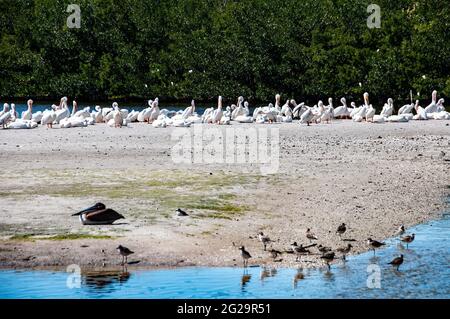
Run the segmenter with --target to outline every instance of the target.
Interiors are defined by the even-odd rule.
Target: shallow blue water
[[[224,267],[220,268],[183,268],[164,270],[139,270],[128,272],[119,269],[115,272],[90,274],[82,273],[80,288],[67,288],[67,282],[69,273],[57,271],[28,271],[4,270],[0,271],[0,298],[439,298],[450,299],[450,293],[450,217],[447,213],[442,219],[417,226],[407,231],[416,233],[416,240],[407,248],[399,244],[397,239],[386,240],[388,248],[377,251],[375,259],[372,251],[348,258],[346,263],[340,262],[333,264],[330,272],[326,268],[300,271],[296,269],[266,269],[257,267],[248,269]],[[398,272],[387,264],[392,258],[400,253],[404,254],[405,261]],[[376,278],[378,273],[371,269],[380,269],[380,288],[369,288],[367,284],[368,279]],[[299,272],[303,275],[304,279],[294,280]]]

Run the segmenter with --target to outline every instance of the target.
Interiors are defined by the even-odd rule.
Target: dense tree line
[[[366,21],[368,17],[367,6],[374,1],[348,0],[148,0],[0,0],[0,96],[5,97],[55,97],[66,95],[87,99],[138,98],[156,96],[179,99],[193,98],[212,101],[218,95],[229,97],[243,95],[255,101],[272,99],[276,92],[298,98],[339,97],[344,95],[360,97],[365,90],[381,101],[388,97],[406,100],[411,90],[422,98],[429,98],[432,90],[437,89],[441,95],[450,96],[450,7],[445,0],[376,0],[381,9],[381,28],[368,28]],[[81,28],[68,28],[66,7],[71,3],[78,3],[81,9]]]

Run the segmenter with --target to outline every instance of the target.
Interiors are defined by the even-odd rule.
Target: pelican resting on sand
[[[114,210],[106,207],[103,203],[97,203],[92,206],[74,214],[71,216],[79,216],[80,220],[83,225],[104,225],[111,224],[115,221],[119,219],[124,219],[124,216],[118,213]]]

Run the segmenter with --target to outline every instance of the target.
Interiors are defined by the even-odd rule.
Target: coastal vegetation
[[[58,98],[64,95],[88,100],[119,99],[144,99],[157,96],[163,99],[186,100],[191,98],[210,101],[221,95],[228,97],[245,96],[251,101],[271,101],[275,93],[297,98],[310,99],[326,96],[360,96],[367,90],[375,100],[385,101],[387,97],[403,100],[410,99],[410,89],[414,98],[429,99],[432,90],[436,89],[443,96],[450,97],[450,34],[449,30],[450,8],[444,0],[376,0],[381,10],[380,28],[369,28],[367,6],[374,1],[360,0],[287,0],[283,1],[263,0],[169,0],[153,1],[131,0],[79,0],[81,28],[69,28],[67,6],[74,1],[65,0],[0,0],[0,98]]]

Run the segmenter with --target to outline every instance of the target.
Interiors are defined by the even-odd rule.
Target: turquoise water
[[[251,267],[247,269],[226,267],[218,268],[186,268],[155,270],[135,270],[128,272],[123,269],[106,273],[82,273],[81,277],[80,288],[67,288],[67,279],[71,274],[59,271],[28,271],[4,270],[0,271],[0,298],[359,298],[450,298],[450,256],[449,252],[450,226],[450,217],[447,213],[442,219],[419,225],[407,231],[416,233],[416,240],[407,248],[394,238],[387,240],[388,246],[383,250],[377,251],[376,257],[370,252],[351,257],[345,263],[341,261],[332,265],[331,272],[325,268],[308,270],[288,269],[267,269],[259,267]],[[404,255],[405,261],[398,272],[387,264],[392,258],[400,253]],[[379,288],[369,288],[367,284],[368,276],[376,279],[378,272],[368,271],[368,265],[370,269],[379,269]]]

